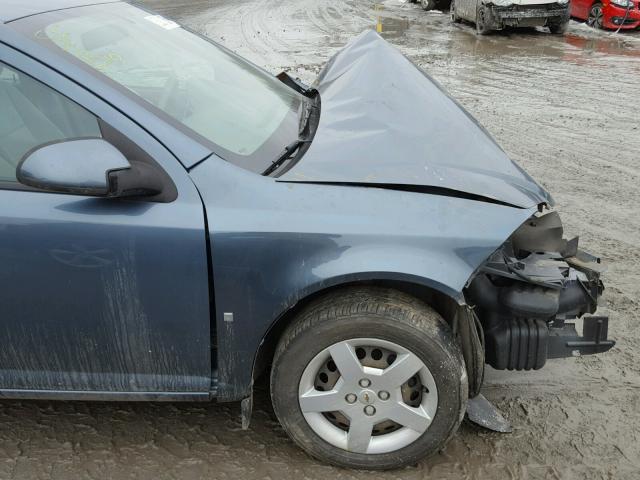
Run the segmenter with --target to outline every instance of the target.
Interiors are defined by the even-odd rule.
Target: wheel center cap
[[[375,401],[376,397],[375,392],[367,389],[363,389],[358,396],[360,402],[366,405],[371,405],[375,403]]]

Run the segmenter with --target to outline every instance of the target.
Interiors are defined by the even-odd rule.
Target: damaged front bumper
[[[498,5],[492,2],[486,2],[485,7],[490,11],[490,16],[499,28],[510,26],[543,26],[550,20],[557,22],[569,21],[569,7],[567,3],[563,5],[558,3],[535,5],[520,5],[516,4],[506,5]]]
[[[493,254],[477,273],[465,291],[466,302],[472,306],[481,323],[485,339],[484,345],[486,362],[496,369],[522,370],[539,369],[551,358],[560,358],[605,352],[616,344],[608,338],[608,317],[587,315],[595,313],[599,298],[604,288],[600,278],[603,268],[598,258],[578,249],[578,239],[564,240],[562,225],[556,212],[543,215],[536,215],[523,224],[498,251]],[[575,320],[583,319],[582,337],[577,332]]]

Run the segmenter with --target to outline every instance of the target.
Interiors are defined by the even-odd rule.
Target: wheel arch
[[[263,337],[255,354],[252,371],[252,377],[254,381],[267,370],[272,360],[279,341],[287,327],[291,324],[302,310],[311,303],[340,289],[363,286],[373,286],[398,290],[425,301],[435,310],[451,325],[458,307],[465,300],[456,292],[452,291],[446,286],[427,278],[416,277],[409,275],[397,276],[372,272],[368,274],[351,275],[337,278],[316,285],[300,293],[295,301],[282,311],[272,323]]]
[[[586,15],[585,19],[588,19],[590,13],[592,8],[597,4],[601,5],[601,7],[604,7],[604,3],[603,0],[591,0],[588,4],[588,9],[587,7]],[[604,14],[604,9],[603,11],[603,16]]]

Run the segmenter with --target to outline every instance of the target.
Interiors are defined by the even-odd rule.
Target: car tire
[[[549,22],[548,26],[550,33],[555,34],[565,34],[568,28],[569,23],[569,19],[564,21],[557,21]]]
[[[603,6],[600,2],[596,2],[590,8],[587,20],[587,24],[592,27],[598,29],[603,29],[603,9],[602,11]]]
[[[425,302],[395,290],[371,287],[358,287],[336,292],[308,305],[284,332],[275,353],[271,374],[271,397],[275,413],[285,431],[300,447],[319,460],[341,467],[382,470],[403,467],[441,450],[457,430],[466,410],[468,383],[463,357],[448,324]],[[396,386],[408,374],[412,375],[400,386]]]
[[[455,0],[452,0],[450,6],[450,17],[452,22],[455,23],[460,23],[461,21],[460,17],[457,14],[455,8]]]
[[[490,11],[483,5],[478,7],[475,24],[476,24],[476,30],[479,35],[486,35],[490,33],[493,29],[493,19]]]
[[[427,11],[435,9],[437,5],[435,0],[420,0],[420,3],[423,9]]]

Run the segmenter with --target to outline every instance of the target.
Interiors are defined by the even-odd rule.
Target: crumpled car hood
[[[405,187],[443,194],[466,194],[472,197],[528,208],[543,203],[553,205],[552,197],[506,154],[476,121],[432,79],[373,31],[366,31],[357,37],[329,61],[314,85],[321,94],[321,116],[313,142],[301,160],[277,180],[291,182],[333,183],[379,186],[394,188]]]

